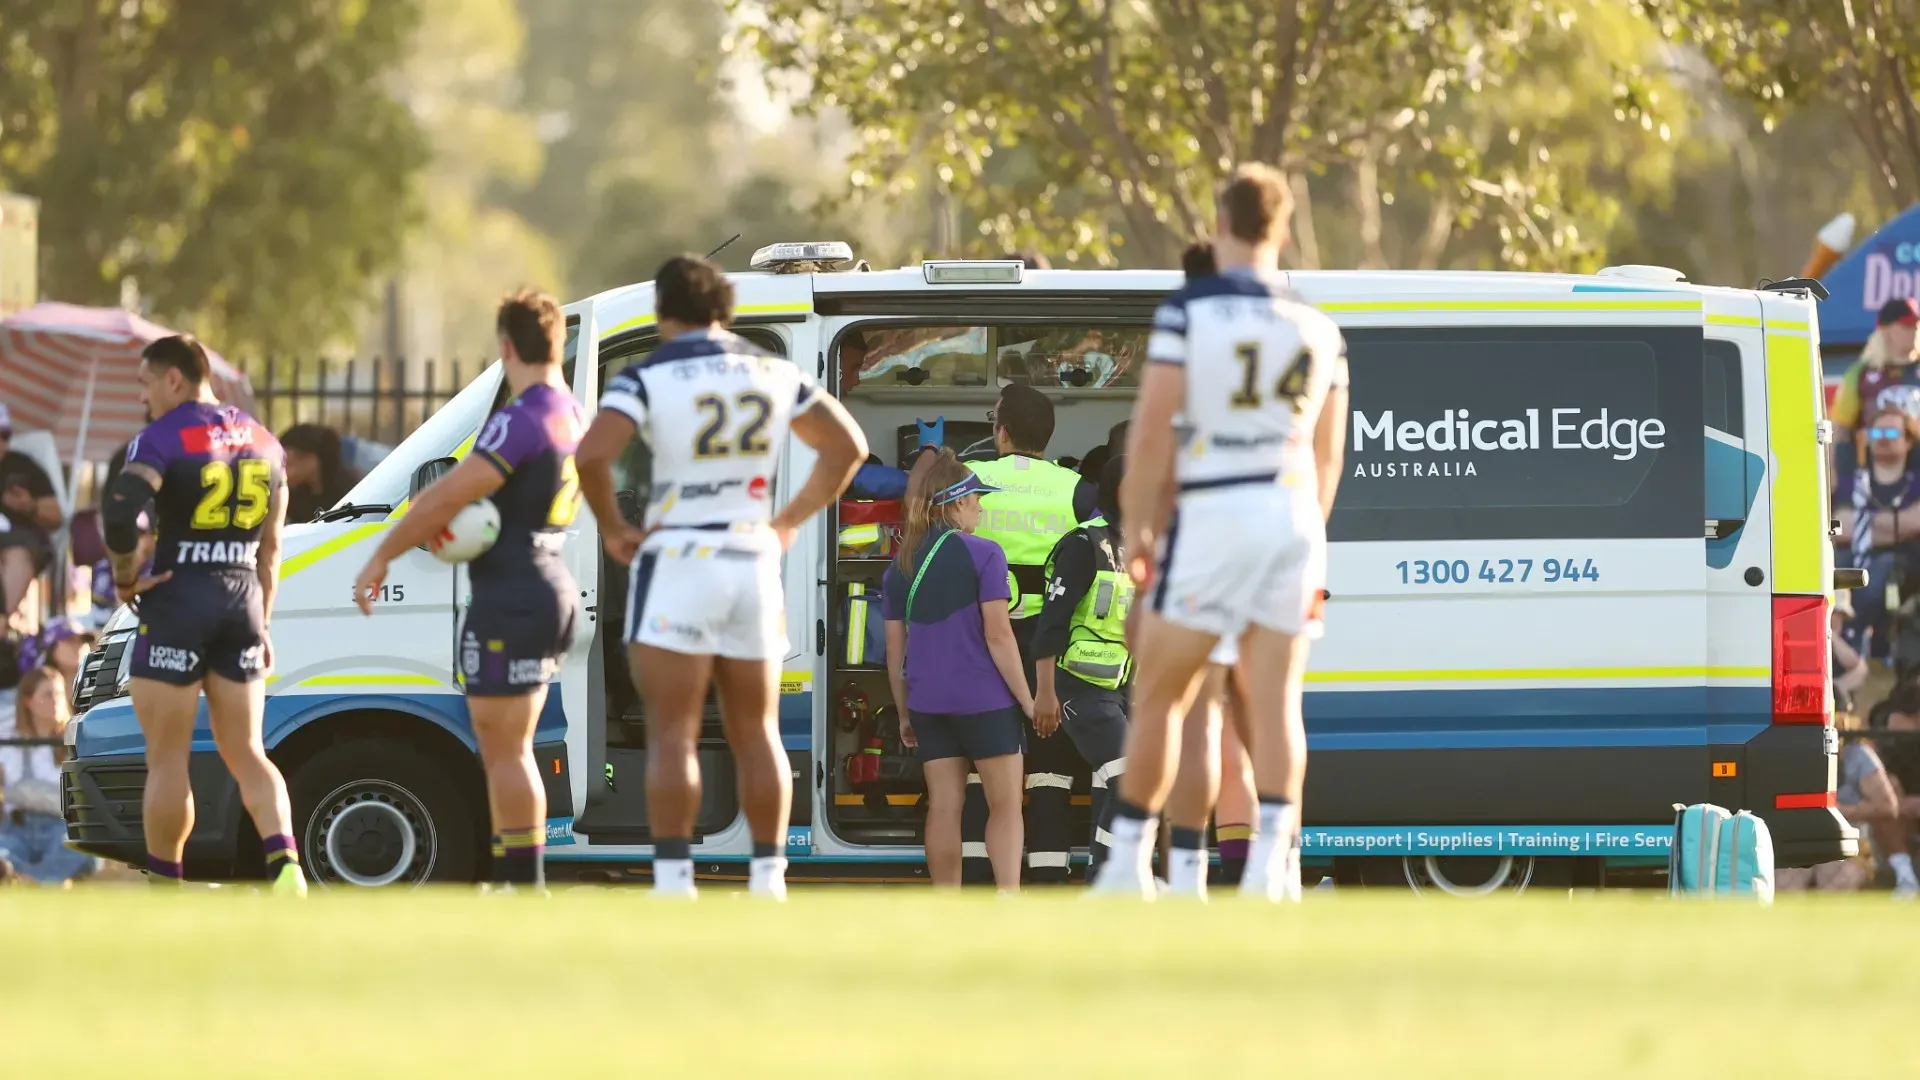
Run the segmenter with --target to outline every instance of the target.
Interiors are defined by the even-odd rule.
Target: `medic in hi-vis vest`
[[[1031,647],[1036,660],[1035,731],[1049,735],[1057,726],[1092,772],[1092,867],[1096,870],[1106,853],[1105,836],[1111,809],[1110,792],[1122,769],[1127,720],[1127,691],[1132,665],[1125,639],[1126,618],[1136,589],[1120,558],[1122,540],[1117,497],[1125,459],[1110,460],[1099,481],[1099,514],[1065,534],[1046,560],[1043,609],[1037,619]]]

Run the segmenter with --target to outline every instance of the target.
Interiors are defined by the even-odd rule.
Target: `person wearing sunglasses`
[[[1862,431],[1868,460],[1855,476],[1852,493],[1853,513],[1851,522],[1842,514],[1842,539],[1850,549],[1853,566],[1868,570],[1869,584],[1854,596],[1856,614],[1846,630],[1847,643],[1873,658],[1886,659],[1891,642],[1887,615],[1900,605],[1904,578],[1920,570],[1920,470],[1914,458],[1916,422],[1901,407],[1887,406],[1874,410]]]

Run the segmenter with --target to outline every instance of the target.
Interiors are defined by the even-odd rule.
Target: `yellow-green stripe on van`
[[[1771,490],[1774,593],[1823,594],[1830,584],[1821,580],[1823,564],[1821,545],[1827,544],[1825,495],[1822,473],[1823,448],[1816,437],[1820,406],[1816,396],[1820,384],[1811,337],[1768,332],[1766,342],[1770,443],[1775,466]]]
[[[735,308],[734,317],[736,322],[758,316],[795,315],[807,315],[813,313],[812,303],[785,303],[779,304],[742,305]],[[602,340],[624,332],[653,325],[656,320],[655,314],[646,314],[620,323],[600,333]]]
[[[296,575],[337,553],[355,545],[385,529],[388,523],[381,521],[357,526],[343,533],[284,559],[280,569],[280,577],[283,581]]]
[[[1514,682],[1533,681],[1566,682],[1594,681],[1742,679],[1767,680],[1772,676],[1770,667],[1727,667],[1682,666],[1678,667],[1612,667],[1576,668],[1386,670],[1370,671],[1308,671],[1306,682],[1326,684],[1357,683],[1453,682]]]
[[[1471,313],[1494,312],[1700,312],[1703,305],[1699,299],[1563,300],[1435,300],[1326,302],[1318,305],[1323,311],[1333,313],[1467,312]]]

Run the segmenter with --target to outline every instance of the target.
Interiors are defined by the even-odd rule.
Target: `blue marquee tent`
[[[1876,312],[1889,299],[1920,296],[1920,205],[1901,214],[1854,248],[1821,279],[1831,296],[1819,306],[1820,339],[1824,349],[1855,351],[1863,345],[1874,329]]]

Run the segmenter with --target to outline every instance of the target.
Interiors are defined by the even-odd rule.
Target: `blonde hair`
[[[65,690],[65,679],[58,670],[50,666],[42,666],[24,674],[16,690],[16,723],[19,734],[24,738],[59,739],[63,735],[70,716]],[[36,716],[30,701],[42,686],[50,682],[54,688],[54,714],[47,723]],[[56,747],[56,760],[64,760],[65,749]]]
[[[1860,359],[1870,369],[1877,370],[1882,369],[1902,359],[1891,355],[1883,327],[1877,326],[1861,349]]]
[[[911,472],[903,501],[904,527],[902,542],[896,557],[898,567],[903,574],[912,575],[915,571],[920,548],[935,524],[954,526],[957,502],[939,506],[933,505],[935,496],[966,479],[970,471],[958,459],[951,449],[941,448],[937,454],[917,462]]]

